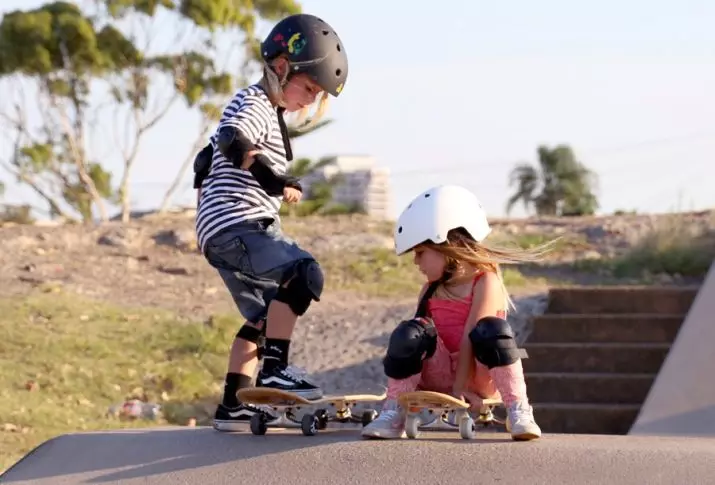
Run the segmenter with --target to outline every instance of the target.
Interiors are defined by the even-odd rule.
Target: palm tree
[[[538,215],[549,215],[572,216],[593,214],[598,207],[598,201],[593,192],[596,182],[596,175],[577,160],[571,148],[566,145],[559,145],[553,149],[543,146],[538,146],[538,167],[525,163],[518,164],[510,173],[509,182],[510,187],[516,187],[516,191],[509,199],[506,205],[506,210],[508,214],[515,204],[521,200],[526,210],[532,205]]]
[[[304,136],[324,127],[334,121],[330,119],[326,119],[320,121],[313,126],[307,129],[301,129],[296,126],[288,126],[288,135],[291,140]]]

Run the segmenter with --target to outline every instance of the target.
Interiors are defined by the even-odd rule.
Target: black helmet
[[[277,23],[261,45],[262,58],[268,62],[281,55],[285,55],[291,66],[291,73],[295,74],[303,72],[311,76],[322,89],[336,97],[340,94],[344,86],[348,72],[348,62],[346,52],[339,37],[332,27],[321,19],[315,16],[307,14],[297,14],[288,17]]]

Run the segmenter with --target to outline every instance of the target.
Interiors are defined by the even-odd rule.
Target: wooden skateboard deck
[[[257,435],[265,434],[268,426],[273,427],[294,427],[299,425],[305,435],[315,435],[319,429],[326,429],[328,422],[357,422],[365,426],[377,417],[377,412],[372,409],[367,409],[359,416],[353,415],[353,409],[358,403],[383,401],[386,397],[386,393],[378,394],[363,394],[327,395],[315,400],[310,400],[290,392],[260,387],[243,388],[237,392],[239,400],[247,404],[267,406],[279,414],[279,418],[275,420],[270,420],[267,414],[255,414],[251,420],[251,431]],[[306,408],[320,406],[314,413],[305,413],[299,421],[296,414]]]
[[[425,425],[420,429],[452,429],[458,425],[460,432],[463,439],[472,439],[475,435],[475,422],[485,426],[501,422],[495,418],[492,412],[493,408],[503,404],[500,398],[484,399],[478,402],[467,403],[450,395],[432,391],[416,391],[399,394],[398,403],[407,412],[405,427],[407,437],[413,439],[418,436],[423,412],[426,411],[430,415],[435,416],[426,427]],[[452,424],[449,419],[449,412],[454,412],[456,425]],[[471,410],[478,411],[476,419],[472,415]]]

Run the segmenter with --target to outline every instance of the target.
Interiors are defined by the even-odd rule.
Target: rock
[[[152,237],[156,245],[163,245],[173,247],[185,251],[196,251],[197,245],[195,231],[186,229],[182,230],[171,229],[157,232]]]
[[[40,388],[40,384],[33,380],[28,380],[25,385],[25,389],[32,392],[33,391],[38,391]]]
[[[186,268],[180,267],[171,267],[159,266],[157,269],[161,272],[169,274],[174,275],[188,276],[190,273]]]
[[[98,237],[97,244],[121,248],[129,248],[137,245],[137,235],[138,231],[134,230],[133,231],[128,228],[120,227],[108,230]]]

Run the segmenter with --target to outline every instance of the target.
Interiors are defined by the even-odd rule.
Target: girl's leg
[[[436,350],[432,357],[424,362],[422,372],[404,379],[396,379],[388,378],[387,398],[383,404],[381,412],[377,419],[363,429],[362,433],[363,437],[389,439],[400,438],[404,436],[405,412],[398,406],[397,399],[401,393],[419,390],[431,390],[441,392],[448,392],[451,387],[452,378],[451,367],[451,361],[449,353],[439,338]]]
[[[500,398],[501,394],[498,386],[488,368],[475,360],[475,373],[467,384],[467,391],[474,394],[480,398],[484,399],[493,398]],[[455,355],[455,362],[457,358]]]
[[[450,394],[454,383],[455,365],[451,354],[440,337],[438,337],[436,349],[434,355],[424,363],[421,382],[418,389]]]
[[[506,406],[511,406],[518,402],[528,405],[528,399],[526,386],[522,363],[519,359],[517,362],[507,366],[492,368],[489,373],[501,395],[503,401]],[[484,369],[487,367],[477,364]]]

